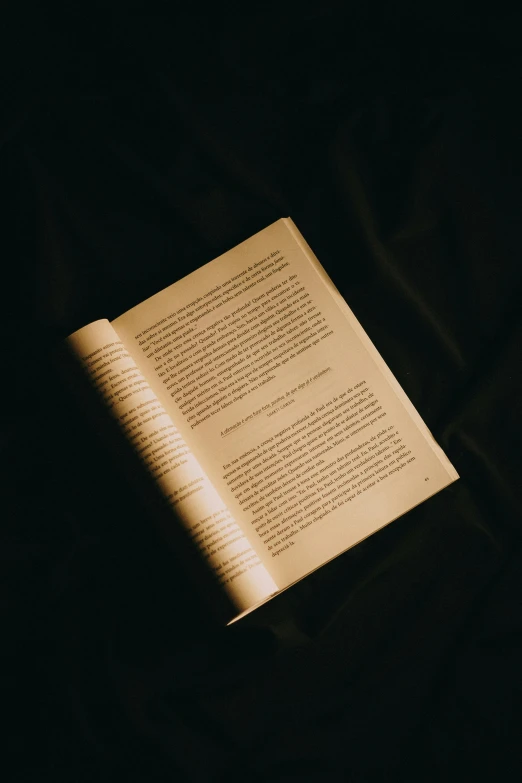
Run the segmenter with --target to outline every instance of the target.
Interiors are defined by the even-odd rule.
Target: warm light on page
[[[277,587],[233,518],[184,440],[108,321],[98,321],[70,336],[67,341],[83,364],[89,377],[157,485],[178,521],[183,524],[189,536],[221,587],[238,611],[243,611],[277,591]]]

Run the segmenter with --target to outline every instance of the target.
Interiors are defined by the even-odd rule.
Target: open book
[[[180,526],[230,607],[229,623],[234,621],[456,480],[457,474],[291,219],[282,219],[114,320],[93,321],[66,340],[172,513],[172,525]]]

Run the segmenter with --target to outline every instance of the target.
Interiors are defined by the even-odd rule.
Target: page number
[[[425,477],[424,480],[425,482],[429,481],[429,477]]]

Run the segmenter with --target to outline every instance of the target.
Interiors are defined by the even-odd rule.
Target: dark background
[[[522,195],[520,18],[495,8],[465,14],[456,6],[345,4],[239,6],[236,12],[198,8],[168,13],[151,5],[143,12],[95,2],[39,8],[12,3],[3,17],[0,148],[2,211],[2,501],[1,520],[2,778],[7,783],[41,781],[380,781],[520,780],[522,773],[522,589],[520,453],[521,223]],[[56,348],[67,334],[90,320],[119,314],[277,219],[292,216],[462,477],[459,482],[338,559],[233,628],[221,630],[184,585],[171,550],[98,440],[98,433],[69,394],[56,361]]]

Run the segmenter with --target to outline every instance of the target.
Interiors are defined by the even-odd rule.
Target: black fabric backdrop
[[[520,440],[520,295],[522,181],[519,18],[512,16],[407,8],[326,4],[289,11],[275,4],[243,11],[135,12],[95,3],[85,7],[21,8],[6,15],[0,161],[2,176],[2,456],[2,634],[3,780],[10,781],[343,781],[519,780],[522,775],[522,632]],[[286,214],[293,217],[462,477],[459,482],[322,569],[236,627],[221,630],[183,584],[170,549],[113,465],[65,387],[53,354],[62,337],[92,319],[115,316]]]

